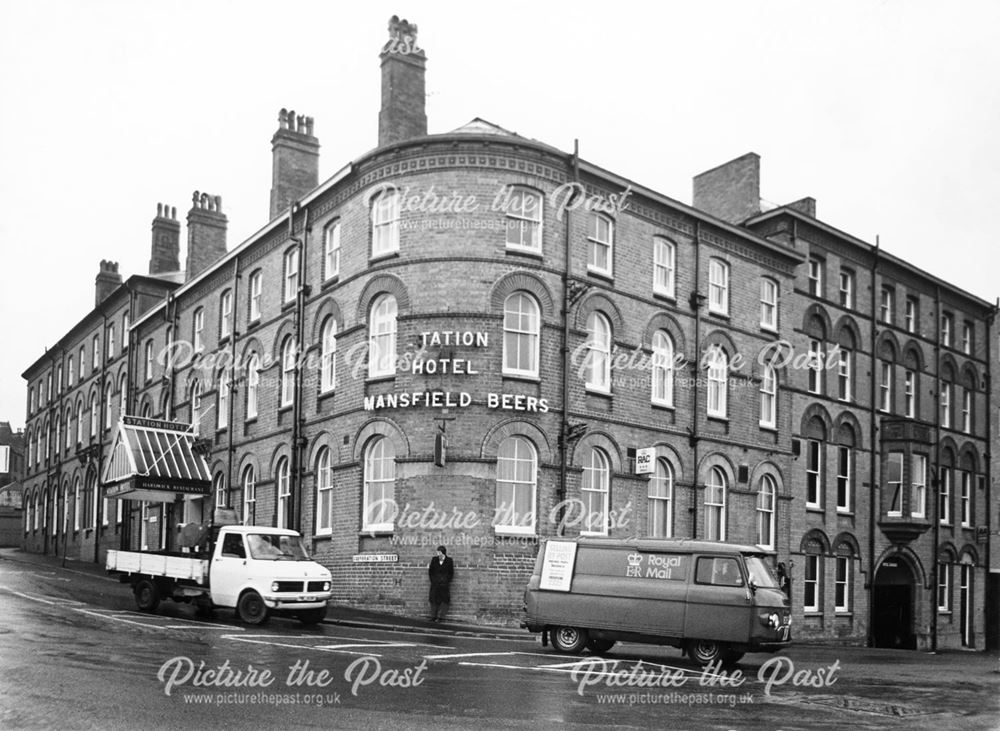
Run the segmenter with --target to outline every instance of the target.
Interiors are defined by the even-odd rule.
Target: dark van
[[[790,604],[772,569],[774,555],[757,547],[704,541],[661,539],[578,538],[546,540],[542,545],[525,594],[526,617],[522,625],[532,632],[541,632],[543,645],[550,641],[559,653],[580,653],[585,647],[596,653],[605,653],[618,641],[664,644],[679,647],[701,665],[714,661],[735,662],[746,652],[774,652],[790,644]]]

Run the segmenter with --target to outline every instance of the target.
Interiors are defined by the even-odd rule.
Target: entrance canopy
[[[130,416],[123,416],[117,427],[110,456],[105,468],[102,480],[108,498],[112,498],[158,502],[173,502],[179,494],[201,496],[209,494],[211,481],[210,471],[203,456],[195,453],[193,446],[195,435],[190,425]]]

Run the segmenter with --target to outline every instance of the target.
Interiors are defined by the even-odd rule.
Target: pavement
[[[529,640],[535,636],[524,630],[507,627],[449,621],[433,622],[429,618],[404,616],[368,610],[341,604],[329,603],[324,624],[409,632],[434,633],[473,637]],[[117,583],[117,579],[109,576],[103,566],[89,561],[25,552],[18,548],[0,548],[0,559],[52,570],[61,570],[103,579]]]

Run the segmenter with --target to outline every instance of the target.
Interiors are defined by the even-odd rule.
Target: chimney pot
[[[180,225],[176,219],[176,209],[165,204],[157,203],[157,214],[152,223],[151,258],[149,264],[149,275],[155,275],[180,271]]]
[[[187,215],[188,238],[188,247],[186,267],[186,280],[190,281],[212,266],[226,254],[226,236],[228,221],[226,217],[221,211],[221,196],[214,196],[205,192],[195,191],[192,197],[192,207]]]
[[[417,43],[417,25],[393,14],[388,23],[389,39],[380,53],[382,76],[381,98],[382,104],[379,116],[379,147],[427,135],[427,122],[425,108],[425,89],[426,55]]]
[[[101,260],[99,267],[99,271],[95,279],[95,306],[98,306],[122,284],[122,278],[118,271],[118,263],[107,260]]]
[[[318,185],[319,142],[313,134],[312,118],[305,115],[297,115],[294,111],[283,108],[279,113],[279,127],[272,137],[272,187],[270,193],[270,218],[273,219],[287,209],[291,202],[302,197]]]

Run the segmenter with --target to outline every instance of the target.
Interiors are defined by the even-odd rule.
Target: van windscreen
[[[780,584],[770,566],[761,556],[745,555],[746,566],[751,580],[757,587],[780,589]]]

